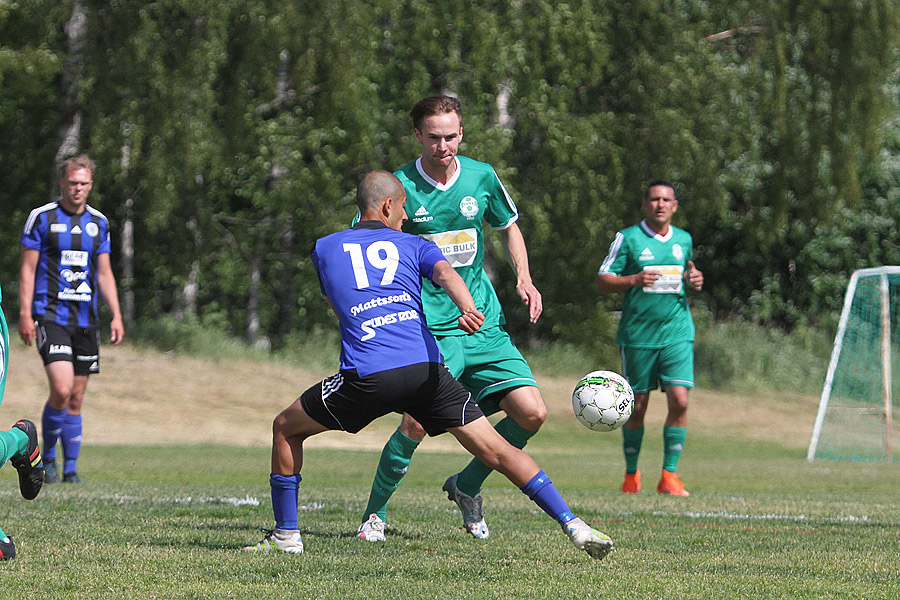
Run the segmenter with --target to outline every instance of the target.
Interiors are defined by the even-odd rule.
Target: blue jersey
[[[98,319],[97,268],[97,259],[100,254],[110,252],[109,222],[103,214],[89,206],[79,215],[67,212],[56,201],[33,210],[27,219],[21,239],[21,246],[40,252],[35,275],[35,284],[32,313],[35,320],[54,322],[60,325],[84,328],[96,327]]]
[[[434,243],[412,235],[394,230],[377,221],[361,221],[352,228],[319,239],[312,254],[312,260],[318,274],[322,291],[330,300],[338,315],[341,333],[341,370],[356,369],[360,376],[419,363],[441,361],[440,351],[427,326],[423,313],[421,295],[422,278],[431,278],[435,264],[446,259]]]

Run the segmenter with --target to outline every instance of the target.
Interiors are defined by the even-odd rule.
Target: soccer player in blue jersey
[[[459,310],[457,326],[468,335],[477,331],[485,321],[463,280],[432,241],[399,231],[406,218],[406,194],[399,178],[385,171],[374,171],[365,176],[356,191],[361,220],[350,229],[317,240],[312,256],[322,290],[338,317],[341,335],[340,371],[310,388],[274,419],[270,486],[276,526],[261,542],[245,549],[258,551],[277,550],[302,554],[304,547],[298,527],[298,498],[304,439],[328,430],[343,430],[355,434],[373,420],[390,412],[404,412],[412,415],[430,436],[449,431],[467,450],[504,475],[561,525],[574,545],[600,560],[613,548],[611,540],[573,515],[548,477],[527,454],[505,441],[486,418],[471,396],[442,363],[440,349],[425,323],[422,300],[422,278],[444,289]]]
[[[123,340],[124,331],[114,275],[111,267],[109,222],[104,215],[86,203],[92,187],[95,165],[88,156],[82,155],[63,161],[59,171],[62,194],[60,200],[37,208],[30,213],[21,236],[22,256],[19,284],[19,336],[29,346],[36,340],[49,382],[50,392],[42,417],[42,432],[44,447],[45,483],[59,483],[60,477],[56,465],[56,443],[61,440],[64,455],[63,482],[80,483],[76,463],[82,442],[82,403],[89,376],[99,371],[98,296],[102,296],[112,314],[110,341],[116,346]]]

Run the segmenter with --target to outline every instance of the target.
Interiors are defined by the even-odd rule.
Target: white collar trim
[[[667,242],[672,238],[673,234],[673,228],[670,223],[668,231],[666,235],[661,235],[653,231],[647,224],[645,219],[640,222],[641,227],[647,235],[659,241],[663,242]]]
[[[451,177],[445,184],[439,183],[426,173],[422,165],[422,157],[419,157],[416,161],[416,168],[419,174],[430,184],[439,190],[445,191],[453,186],[460,176],[461,170],[461,165],[458,156],[454,156],[454,160],[456,167],[454,174]]]

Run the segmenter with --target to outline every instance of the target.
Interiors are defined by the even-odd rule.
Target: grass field
[[[259,528],[271,526],[266,433],[275,413],[321,373],[306,373],[291,367],[185,359],[127,348],[105,349],[103,374],[92,381],[86,406],[86,437],[80,469],[86,484],[49,486],[31,503],[20,498],[12,468],[0,469],[0,524],[16,541],[19,557],[0,566],[0,598],[630,598],[824,598],[895,599],[900,597],[900,470],[895,463],[806,462],[804,454],[817,399],[805,396],[755,392],[752,397],[695,391],[687,447],[680,464],[691,498],[658,497],[654,488],[661,460],[662,397],[653,397],[641,463],[646,489],[634,497],[617,493],[623,471],[619,435],[588,432],[569,415],[570,378],[539,376],[550,411],[549,421],[527,449],[550,475],[577,514],[614,538],[616,550],[599,564],[573,548],[558,527],[503,478],[491,475],[484,490],[491,539],[480,542],[462,534],[460,516],[439,488],[467,459],[447,436],[425,442],[389,509],[388,543],[367,545],[354,539],[380,448],[397,419],[383,418],[362,435],[331,434],[308,445],[300,498],[300,519],[307,552],[301,556],[245,554],[239,548],[262,538]],[[19,416],[38,417],[45,384],[36,356],[17,347],[2,410],[10,424]]]

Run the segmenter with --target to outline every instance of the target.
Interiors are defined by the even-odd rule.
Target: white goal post
[[[892,458],[893,397],[892,390],[892,350],[899,338],[898,315],[900,311],[900,266],[886,266],[858,270],[853,273],[848,286],[807,455],[809,461],[824,456],[835,458]],[[835,447],[826,452],[824,447],[833,443]]]

